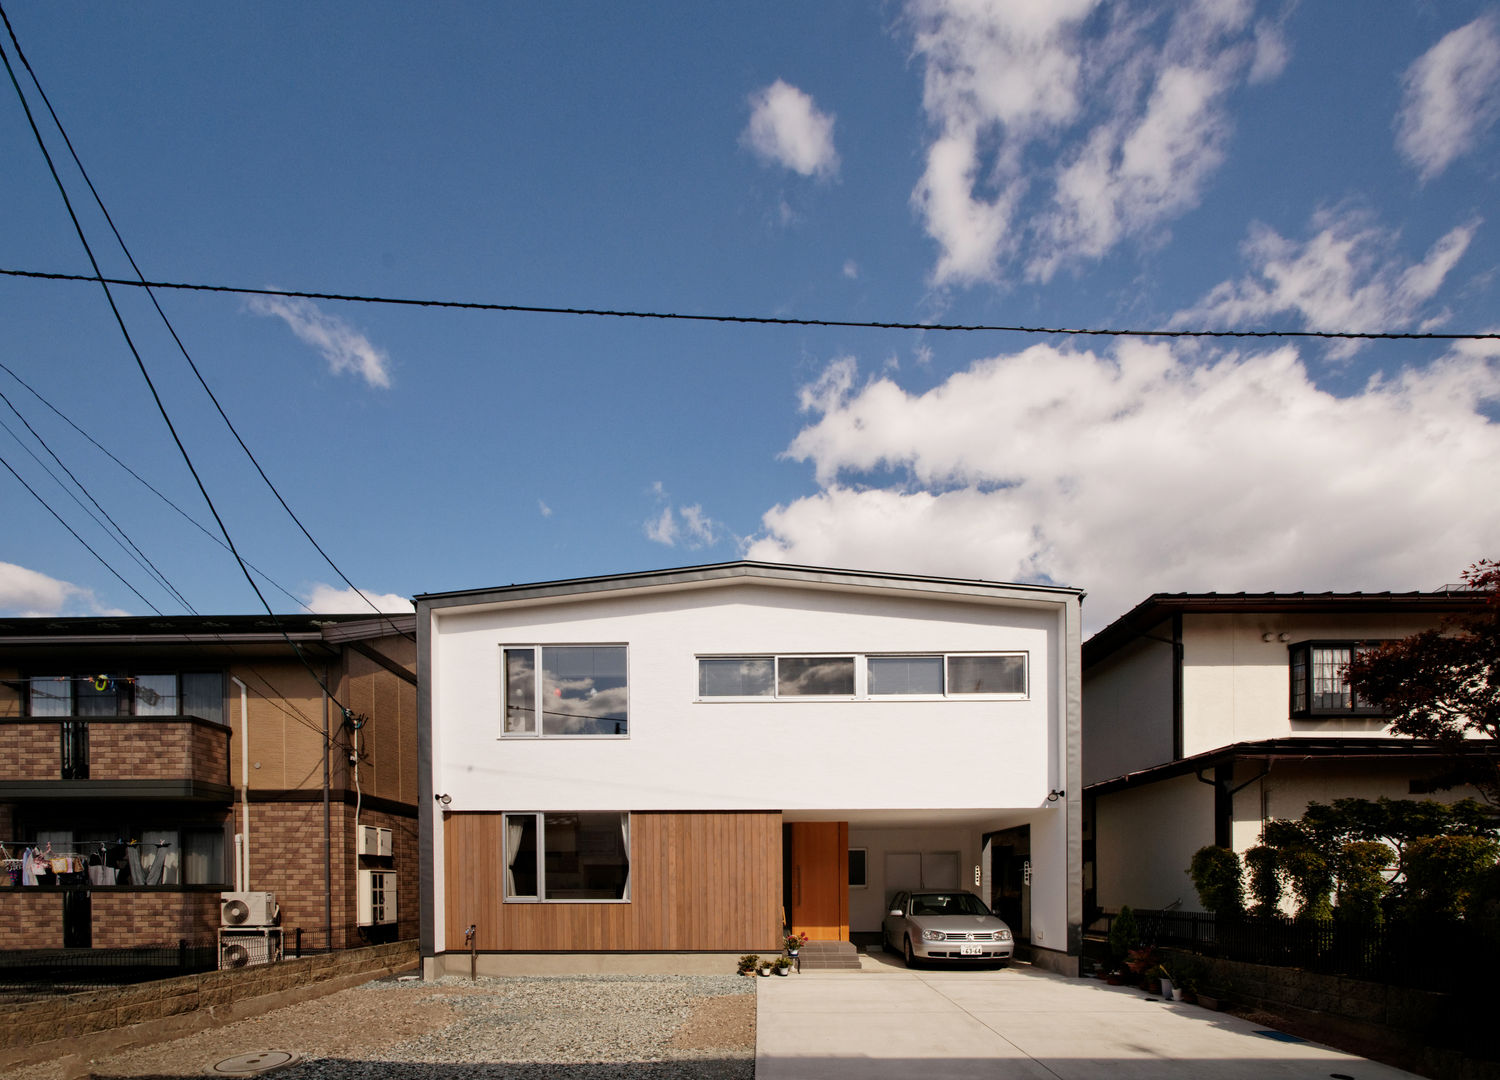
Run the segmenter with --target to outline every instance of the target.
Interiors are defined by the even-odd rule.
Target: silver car
[[[917,960],[946,960],[988,962],[1002,967],[1011,960],[1014,949],[1013,935],[1006,923],[994,915],[978,896],[964,891],[900,892],[893,899],[882,925],[884,946],[887,951],[900,952],[909,967]]]

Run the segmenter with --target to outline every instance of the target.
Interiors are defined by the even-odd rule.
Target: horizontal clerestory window
[[[1023,699],[1028,691],[1028,657],[1024,652],[1006,653],[700,656],[698,696],[703,699],[732,699],[871,698],[913,696],[942,698],[978,695]]]

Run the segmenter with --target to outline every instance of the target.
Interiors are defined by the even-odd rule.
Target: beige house
[[[1458,799],[1474,793],[1468,790],[1435,791],[1432,782],[1445,766],[1437,745],[1391,735],[1386,717],[1350,693],[1341,676],[1353,649],[1434,627],[1445,615],[1474,609],[1478,603],[1473,593],[1154,594],[1083,645],[1084,883],[1088,910],[1200,908],[1186,869],[1195,850],[1214,843],[1242,853],[1256,845],[1266,820],[1301,816],[1310,801],[1329,802],[1340,797]]]

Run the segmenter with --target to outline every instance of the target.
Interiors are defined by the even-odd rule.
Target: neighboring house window
[[[1290,705],[1292,717],[1355,715],[1380,715],[1379,709],[1356,695],[1345,681],[1344,674],[1353,655],[1364,650],[1366,646],[1351,642],[1305,642],[1290,646]]]
[[[59,716],[97,717],[116,716],[194,716],[222,723],[224,719],[224,696],[223,675],[218,672],[188,672],[171,674],[35,676],[30,679],[29,709],[32,717]]]
[[[622,736],[628,734],[626,646],[527,646],[503,648],[504,707],[503,734],[507,736]]]
[[[699,657],[699,698],[795,698],[828,697],[851,698],[916,696],[941,698],[974,695],[1024,698],[1028,691],[1028,665],[1026,653],[975,654]]]
[[[629,814],[616,812],[581,812],[573,813],[505,813],[504,817],[505,901],[537,902],[624,901],[629,899],[630,861]]]

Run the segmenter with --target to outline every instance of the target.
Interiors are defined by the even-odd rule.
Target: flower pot
[[[778,967],[774,969],[774,973],[778,976],[782,976],[783,977],[788,975],[790,969],[786,967]]]
[[[771,969],[766,967],[758,969],[758,975],[761,977],[768,977],[771,973]]]
[[[1160,996],[1165,1001],[1169,1001],[1173,1000],[1173,984],[1171,980],[1167,978],[1160,978]]]

